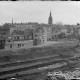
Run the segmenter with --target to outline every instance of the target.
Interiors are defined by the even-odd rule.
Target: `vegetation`
[[[67,37],[65,36],[66,34],[62,32],[63,33],[58,34],[58,38],[61,39]]]
[[[63,58],[65,58],[73,56],[78,53],[79,53],[78,49],[76,52],[76,47],[74,46],[78,43],[76,42],[72,42],[68,41],[70,42],[61,43],[52,45],[46,47],[42,47],[38,48],[37,46],[37,48],[23,49],[12,51],[13,50],[8,51],[10,50],[6,51],[0,51],[0,62],[3,62],[1,61],[5,62],[8,61],[6,62],[11,61],[16,61],[27,60],[39,58],[51,56],[58,55]]]

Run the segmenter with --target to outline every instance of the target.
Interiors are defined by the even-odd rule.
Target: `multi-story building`
[[[7,42],[9,41],[6,42],[5,49],[9,50],[13,49],[11,50],[17,49],[21,49],[25,48],[23,49],[31,48],[33,45],[33,40],[29,40],[25,41],[26,40],[22,41],[15,41]]]
[[[33,29],[27,28],[29,29],[25,29],[24,34],[24,39],[27,40],[33,40]]]
[[[39,23],[13,23],[11,24],[10,33],[11,33],[15,30],[25,31],[25,29],[30,28],[28,29],[33,29],[34,26],[38,24]]]
[[[5,44],[7,36],[10,32],[9,25],[7,24],[2,25],[4,26],[0,26],[0,49],[4,49],[5,48]]]
[[[51,25],[47,24],[42,24],[38,25],[37,27],[35,27],[33,35],[33,44],[35,45],[39,45],[47,43],[47,41],[53,40],[52,39],[52,29]]]
[[[46,24],[41,24],[41,26],[45,28],[45,32],[47,41],[53,40],[52,39],[52,25]]]
[[[33,45],[36,45],[34,46],[44,44],[46,41],[45,28],[39,25],[35,28],[34,27],[33,36]]]
[[[32,35],[33,31],[32,33],[33,30],[31,29],[27,29],[29,30],[22,31],[18,30],[14,30],[12,33],[12,34],[9,35],[6,41],[6,44],[5,49],[18,49],[25,48],[29,48],[33,46],[33,42],[32,37],[33,39],[33,33]]]

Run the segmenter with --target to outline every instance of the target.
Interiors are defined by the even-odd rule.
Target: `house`
[[[80,35],[80,28],[78,28],[78,35]]]

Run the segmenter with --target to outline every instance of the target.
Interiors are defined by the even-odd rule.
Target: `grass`
[[[74,47],[78,44],[77,43],[76,41],[64,41],[66,42],[52,45],[45,47],[35,48],[27,49],[23,49],[14,51],[10,50],[6,51],[0,51],[0,62],[7,62],[7,59],[6,61],[5,56],[9,56],[10,60],[13,61],[25,60],[34,59],[38,58],[51,56],[56,55],[56,54],[61,56],[63,58],[74,56],[76,54],[80,52],[78,50],[80,49]]]

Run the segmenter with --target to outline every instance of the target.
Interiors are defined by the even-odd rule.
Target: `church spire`
[[[51,12],[50,10],[50,17],[52,17]]]
[[[13,27],[13,17],[12,20],[11,27]]]
[[[50,15],[48,20],[48,24],[51,24],[49,25],[53,24],[52,21],[53,21],[51,13],[51,12],[50,10]]]

